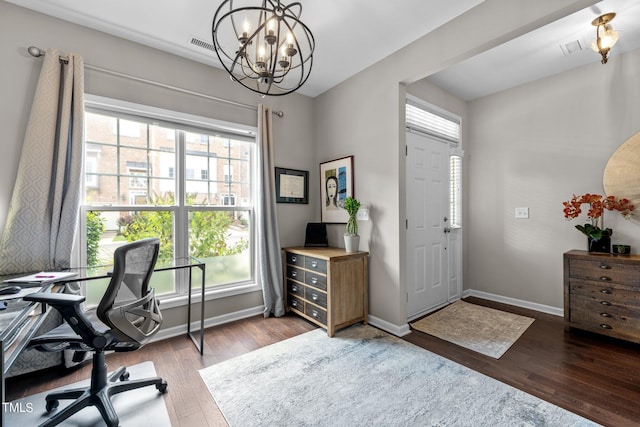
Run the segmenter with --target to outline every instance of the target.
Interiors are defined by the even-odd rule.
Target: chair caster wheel
[[[119,381],[126,381],[128,380],[130,376],[129,372],[125,371],[124,373],[120,375],[119,379],[121,380]]]
[[[156,387],[159,392],[163,394],[166,393],[167,387],[168,385],[166,381],[161,382],[163,383],[157,384],[156,383]]]
[[[56,409],[59,405],[59,401],[57,400],[53,400],[51,401],[47,401],[46,404],[46,412],[50,412]]]

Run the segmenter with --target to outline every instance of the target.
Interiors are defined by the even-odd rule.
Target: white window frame
[[[199,128],[218,134],[225,133],[247,139],[257,139],[257,128],[240,124],[222,121],[205,117],[167,110],[89,94],[85,94],[85,108],[104,110],[119,114],[136,115],[150,119],[154,119],[183,124],[188,127]],[[257,272],[257,237],[256,228],[259,212],[257,208],[257,188],[254,187],[254,206],[235,206],[242,211],[249,211],[252,218],[250,236],[252,278],[248,281],[207,287],[205,293],[205,300],[221,298],[261,290]],[[182,222],[186,225],[174,229],[174,257],[188,257],[188,244],[178,244],[177,242],[187,242],[186,229],[189,211],[197,210],[198,207],[186,206],[180,209],[176,206],[146,206],[143,210],[158,210],[174,212],[174,222]],[[176,271],[176,294],[163,295],[159,297],[165,308],[185,305],[187,301],[188,282],[186,284],[187,270]],[[105,211],[120,211],[129,209],[130,205],[124,206],[82,205],[79,226],[81,231],[86,229],[85,219],[87,211],[99,209]],[[78,251],[74,256],[77,265],[82,265],[86,255],[80,252],[86,247],[86,232],[77,232],[77,245]],[[186,142],[176,154],[176,168],[174,172],[177,176],[179,170],[184,168],[183,158],[186,154]],[[254,159],[252,166],[255,186],[258,180],[259,151],[256,144]],[[175,196],[176,200],[185,194],[186,177],[181,181],[176,177],[178,183]],[[236,209],[231,206],[222,206],[222,210]],[[133,206],[133,210],[142,210],[142,206]],[[193,296],[192,301],[200,301],[199,296]]]

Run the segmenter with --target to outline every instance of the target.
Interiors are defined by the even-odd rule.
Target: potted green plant
[[[344,207],[349,216],[346,226],[346,231],[344,236],[345,242],[345,248],[346,252],[357,252],[359,247],[359,241],[357,217],[357,213],[361,205],[359,201],[350,196],[345,199]]]

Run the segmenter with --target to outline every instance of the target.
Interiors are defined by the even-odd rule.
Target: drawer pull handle
[[[608,318],[611,318],[612,316],[611,314],[607,313],[600,313],[600,316]]]
[[[609,325],[605,324],[601,324],[600,327],[604,329],[614,329]]]
[[[295,263],[297,262],[297,258],[296,256],[292,256],[291,259],[292,262]]]
[[[607,270],[611,269],[611,266],[603,263],[602,262],[599,266],[600,269],[604,269]]]
[[[318,295],[316,293],[312,293],[311,298],[313,299],[311,300],[317,301],[318,299]]]
[[[312,261],[311,264],[312,267],[315,268],[316,268],[318,264],[317,261]]]
[[[604,306],[611,306],[612,304],[610,302],[606,301],[601,301],[600,304]]]
[[[312,316],[315,318],[317,318],[319,313],[318,312],[317,310],[312,310]]]
[[[291,276],[295,278],[297,275],[297,271],[292,271],[291,274]]]
[[[311,282],[313,283],[311,284],[316,284],[318,281],[317,277],[312,277]]]
[[[613,280],[609,277],[605,276],[602,276],[599,278],[600,280],[601,281],[607,282]]]
[[[291,302],[291,306],[293,307],[297,307],[298,304],[296,300],[294,300]]]
[[[297,285],[292,285],[291,288],[292,292],[297,292],[298,288],[297,289]]]
[[[600,293],[605,294],[612,294],[612,291],[609,289],[602,289],[601,288]]]

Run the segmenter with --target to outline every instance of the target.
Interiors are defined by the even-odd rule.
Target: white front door
[[[456,268],[459,264],[457,250],[449,251],[450,226],[448,217],[449,213],[449,147],[447,143],[422,134],[406,132],[407,150],[406,164],[407,236],[407,318],[414,318],[442,305],[453,299],[459,298],[459,280]]]

